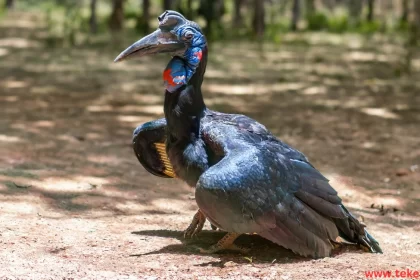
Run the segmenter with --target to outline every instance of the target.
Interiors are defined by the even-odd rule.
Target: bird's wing
[[[166,120],[163,118],[157,120],[145,123],[134,130],[133,137],[133,149],[139,161],[147,171],[157,176],[168,178],[172,178],[176,177],[171,164],[166,153],[166,136],[165,132],[166,126]]]
[[[213,124],[217,125],[221,124],[225,125],[230,126],[239,133],[240,138],[247,138],[248,141],[253,142],[259,142],[263,141],[274,142],[277,144],[278,152],[280,152],[287,157],[305,162],[311,166],[304,154],[297,150],[292,148],[285,143],[276,138],[265,126],[253,119],[247,116],[240,114],[226,114],[209,110],[206,115],[205,124]]]
[[[242,131],[235,131],[225,125],[210,124],[203,134],[207,147],[210,151],[223,149],[224,157],[200,176],[196,189],[196,199],[199,207],[210,220],[219,227],[228,231],[243,233],[256,232],[270,240],[303,255],[309,255],[317,257],[328,256],[332,248],[330,240],[335,240],[338,235],[338,230],[332,218],[345,219],[347,215],[341,206],[341,201],[326,179],[308,163],[299,159],[295,160],[284,155],[284,148],[281,142],[263,141],[252,143],[248,140],[253,136],[244,136]]]

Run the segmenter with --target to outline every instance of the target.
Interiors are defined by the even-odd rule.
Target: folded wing
[[[146,170],[159,177],[170,178],[176,177],[171,164],[166,153],[166,136],[165,132],[166,126],[166,120],[164,118],[149,122],[148,122],[136,128],[133,134],[133,147],[136,157]]]

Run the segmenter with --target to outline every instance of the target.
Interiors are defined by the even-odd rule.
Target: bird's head
[[[164,72],[163,77],[168,91],[173,91],[185,84],[187,84],[196,71],[202,59],[203,54],[206,50],[206,39],[197,23],[188,20],[181,14],[177,12],[168,10],[158,17],[159,25],[157,30],[134,43],[116,57],[115,62],[134,57],[139,56],[151,55],[161,53],[169,53],[174,57],[168,65]]]

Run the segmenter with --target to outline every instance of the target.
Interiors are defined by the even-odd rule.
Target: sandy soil
[[[112,60],[133,38],[112,46],[100,42],[88,47],[46,49],[44,42],[45,33],[33,15],[12,14],[0,21],[0,279],[320,279],[366,279],[365,271],[420,269],[420,166],[420,144],[420,60],[413,61],[416,68],[411,77],[396,77],[403,45],[388,38],[364,38],[354,35],[303,34],[285,36],[281,45],[267,45],[263,54],[257,52],[258,47],[248,44],[211,44],[210,58],[204,90],[207,106],[220,111],[244,113],[260,121],[282,139],[305,153],[317,168],[330,178],[347,206],[365,221],[370,231],[379,241],[385,253],[381,255],[370,254],[353,247],[342,247],[330,258],[315,260],[300,257],[257,236],[242,236],[238,242],[252,249],[245,255],[231,253],[208,255],[197,253],[196,246],[206,247],[218,240],[224,233],[210,230],[209,224],[198,238],[184,241],[182,235],[197,208],[194,199],[194,192],[179,181],[157,178],[147,173],[136,160],[130,146],[132,130],[142,122],[161,117],[163,97],[160,76],[167,57],[151,58],[113,65]]]

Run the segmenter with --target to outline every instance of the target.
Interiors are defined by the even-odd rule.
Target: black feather
[[[183,84],[175,91],[166,90],[164,108],[166,123],[161,120],[149,125],[150,130],[143,127],[135,133],[134,148],[139,161],[151,172],[160,176],[162,165],[156,158],[156,153],[149,146],[154,141],[161,141],[166,135],[166,147],[170,161],[178,177],[196,189],[196,200],[200,209],[214,225],[229,232],[244,233],[256,233],[303,256],[321,257],[330,256],[332,244],[339,235],[351,242],[357,243],[367,247],[373,252],[382,252],[378,243],[350,213],[342,204],[341,200],[326,178],[312,166],[304,155],[276,138],[260,123],[244,115],[225,114],[208,110],[204,103],[201,90],[207,59],[207,49],[204,38],[199,29],[193,29],[200,44],[195,46],[192,38],[183,57],[173,57],[168,66],[177,65],[182,73],[184,63],[186,75],[194,71],[187,84]],[[199,64],[194,64],[199,57],[193,57],[194,63],[190,60],[193,48],[201,54]]]

